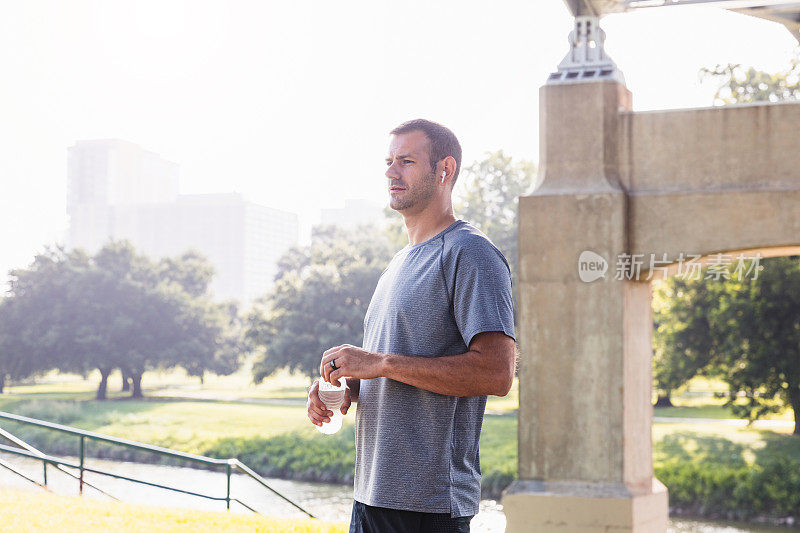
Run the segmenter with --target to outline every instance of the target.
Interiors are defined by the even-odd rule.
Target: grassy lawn
[[[306,417],[305,402],[308,378],[283,374],[256,386],[245,372],[225,377],[208,377],[202,386],[197,378],[186,378],[182,371],[145,374],[144,400],[131,400],[119,391],[119,374],[111,374],[108,401],[95,401],[94,396],[99,376],[91,374],[87,380],[79,376],[51,374],[38,379],[36,383],[17,384],[6,389],[7,394],[0,395],[0,409],[25,416],[51,421],[118,437],[150,443],[193,453],[224,457],[238,455],[248,464],[265,474],[282,476],[301,471],[306,479],[313,479],[315,470],[337,471],[344,477],[351,476],[354,447],[352,436],[353,415],[346,416],[344,429],[336,439],[321,437]],[[503,398],[489,398],[482,436],[481,455],[484,473],[493,477],[499,491],[513,479],[516,471],[516,414],[518,395],[516,382],[510,394]],[[76,453],[77,439],[57,433],[44,431],[11,422],[3,422],[2,426],[48,453],[63,455]],[[128,455],[119,447],[91,443],[88,449],[107,457],[136,460],[156,460],[151,454]],[[326,449],[334,445],[335,439],[340,450],[330,455]]]
[[[283,375],[254,386],[245,372],[226,377],[210,377],[202,384],[178,371],[146,374],[145,400],[131,400],[119,394],[119,377],[111,379],[112,400],[94,401],[95,380],[71,376],[50,375],[32,384],[9,386],[8,394],[0,395],[0,409],[32,417],[49,420],[98,432],[191,452],[219,457],[237,456],[264,475],[308,480],[351,481],[354,455],[353,415],[346,416],[344,429],[334,437],[321,437],[307,420],[305,408],[307,377]],[[770,430],[711,423],[656,423],[653,427],[653,457],[656,474],[686,489],[702,483],[695,476],[713,476],[715,470],[731,472],[731,483],[743,483],[744,470],[769,473],[772,464],[800,465],[800,438],[790,437],[791,427]],[[489,398],[481,439],[481,463],[486,494],[495,496],[515,478],[517,466],[517,431],[518,383],[506,398]],[[676,407],[656,410],[655,416],[717,419],[734,417],[712,393],[720,384],[699,379],[672,397]],[[54,455],[75,453],[77,439],[7,423],[2,426]],[[719,498],[726,498],[728,481],[708,478],[710,483],[717,483]],[[148,461],[147,457],[116,454],[97,449],[103,456]],[[780,413],[775,418],[792,419],[791,411]],[[684,491],[686,501],[700,496]],[[749,480],[751,492],[760,490]]]
[[[310,380],[305,376],[283,372],[257,385],[253,383],[249,365],[244,365],[239,371],[229,376],[207,375],[202,385],[197,377],[188,377],[183,369],[146,372],[143,377],[142,385],[145,396],[235,400],[240,399],[280,400],[304,398]],[[99,372],[93,371],[84,380],[83,376],[52,372],[27,384],[16,384],[6,387],[7,392],[14,394],[36,395],[52,399],[93,399],[100,379]],[[129,393],[120,393],[121,375],[117,370],[109,378],[108,396],[111,400],[128,397]]]
[[[105,434],[204,455],[220,439],[242,439],[267,438],[290,432],[310,437],[317,433],[306,417],[305,406],[278,405],[239,402],[162,399],[111,401],[49,399],[37,398],[29,402],[17,401],[10,406],[15,414],[51,421]],[[76,446],[77,438],[20,424],[3,421],[3,427],[24,439],[39,443],[44,452],[68,454],[71,450],[59,445],[72,440]],[[345,424],[352,425],[352,415]],[[92,442],[91,447],[100,446]]]
[[[732,466],[751,466],[777,460],[800,461],[800,438],[791,436],[791,429],[771,430],[763,430],[741,427],[695,424],[656,424],[653,428],[653,460],[656,467],[673,463],[696,462]]]
[[[93,400],[98,377],[90,375],[88,379],[72,375],[50,374],[30,384],[7,387],[7,394],[0,395],[0,409],[124,438],[152,443],[200,454],[209,444],[222,439],[268,438],[277,435],[291,433],[311,438],[317,435],[305,416],[306,377],[286,374],[273,377],[258,385],[252,383],[246,370],[230,376],[208,376],[202,386],[197,378],[188,378],[182,370],[150,373],[145,374],[145,400],[133,400],[119,392],[119,374],[112,374],[109,391],[111,399],[104,401]],[[511,391],[505,398],[489,397],[481,443],[482,464],[491,470],[514,471],[516,458],[516,412],[518,405],[518,384],[516,380]],[[703,394],[725,389],[723,384],[698,377],[673,398],[676,407],[655,409],[655,417],[734,418],[729,410],[721,405],[724,400]],[[766,446],[766,438],[779,432],[704,424],[655,424],[652,437],[657,444],[675,434],[702,436],[726,439],[743,445],[750,450]],[[791,409],[773,417],[792,420]],[[353,416],[346,416],[345,425],[353,425]],[[660,460],[657,452],[653,460]]]
[[[317,434],[305,415],[306,388],[310,381],[304,376],[284,374],[271,378],[258,385],[252,384],[247,373],[242,372],[229,376],[209,376],[201,386],[199,379],[186,377],[182,370],[146,373],[143,380],[145,399],[131,400],[128,393],[119,393],[119,373],[111,374],[108,401],[95,401],[94,397],[99,375],[92,374],[86,379],[73,375],[50,374],[30,384],[9,386],[0,398],[0,409],[31,417],[56,422],[118,437],[156,444],[199,454],[211,443],[224,438],[233,439],[264,438],[292,432],[311,437]],[[491,397],[487,403],[487,413],[503,415],[514,412],[518,405],[517,383],[505,398]],[[345,427],[353,424],[353,415],[345,417]],[[12,433],[17,425],[6,422]]]
[[[653,416],[662,417],[693,418],[728,419],[737,418],[730,408],[724,407],[725,399],[720,397],[716,397],[714,393],[726,393],[728,389],[726,384],[720,380],[703,377],[695,377],[672,395],[673,408],[656,408]],[[793,413],[790,407],[779,412],[766,415],[763,420],[793,420]]]
[[[188,532],[197,533],[225,531],[237,532],[302,533],[320,532],[333,533],[346,532],[347,525],[306,519],[302,520],[275,519],[260,516],[170,508],[101,501],[77,497],[61,496],[45,493],[22,491],[0,490],[0,515],[2,519],[2,531],[8,533],[20,533],[34,531],[57,531],[66,533],[103,532],[113,531],[117,533],[134,532]]]
[[[654,408],[654,417],[696,418],[717,419],[733,419],[738,418],[729,407],[724,407],[724,399],[708,398],[679,398],[673,400],[674,407],[666,408]],[[776,413],[771,413],[761,418],[764,420],[780,420],[793,421],[793,411],[789,408]]]

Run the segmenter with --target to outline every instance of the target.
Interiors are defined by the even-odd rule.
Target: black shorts
[[[449,513],[431,513],[399,510],[369,506],[354,500],[349,533],[469,533],[472,516],[452,518]]]

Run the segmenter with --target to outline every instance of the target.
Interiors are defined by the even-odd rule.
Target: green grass
[[[653,416],[666,417],[727,419],[738,418],[729,407],[724,407],[725,399],[714,394],[727,393],[728,389],[726,384],[720,380],[699,376],[689,381],[685,386],[672,395],[673,408],[656,408]],[[785,408],[776,413],[770,413],[762,418],[766,420],[793,420],[793,413],[791,408]]]
[[[491,415],[487,414],[484,419],[480,442],[480,456],[482,476],[482,491],[486,497],[497,498],[505,487],[509,485],[516,477],[517,469],[517,414]]]
[[[311,438],[317,433],[306,417],[305,407],[237,402],[162,400],[151,399],[144,401],[46,400],[39,398],[28,402],[17,402],[12,412],[28,417],[47,420],[113,436],[157,445],[197,454],[207,454],[216,449],[218,443],[225,440],[263,439],[289,434]],[[77,454],[78,438],[13,422],[3,422],[3,427],[47,453],[65,455]],[[144,461],[161,461],[161,457],[143,452],[138,452],[110,444],[91,442],[88,446],[88,453],[102,457]],[[347,417],[346,426],[352,426],[352,417]],[[227,457],[236,455],[233,450]]]
[[[158,396],[205,399],[246,399],[277,400],[305,398],[305,394],[310,381],[306,376],[281,372],[257,385],[252,382],[250,365],[246,364],[237,372],[229,376],[207,375],[203,383],[196,377],[188,377],[184,370],[179,368],[170,370],[146,372],[143,377],[142,384],[145,396]],[[54,371],[29,382],[6,386],[6,392],[13,394],[40,395],[50,398],[67,399],[93,399],[100,380],[99,372],[95,370],[87,375],[85,380],[82,376],[71,374],[61,374]],[[121,384],[121,374],[116,370],[109,378],[108,396],[112,399],[126,398],[131,394],[119,392]]]
[[[751,466],[777,460],[800,461],[800,438],[791,435],[791,428],[775,430],[762,430],[750,428],[719,425],[687,424],[656,424],[653,428],[653,460],[656,467],[682,461],[705,462],[728,466]]]
[[[344,533],[348,525],[307,519],[301,520],[278,519],[242,514],[169,508],[104,501],[26,491],[0,490],[0,513],[3,533],[24,533],[34,531],[56,531],[66,533],[102,532],[131,533],[144,531],[153,532],[175,532],[208,533],[223,531],[229,532],[292,533]]]
[[[653,427],[654,440],[653,455],[655,475],[670,489],[670,506],[697,516],[742,520],[760,517],[778,518],[797,514],[800,509],[800,438],[775,431],[717,425],[677,424],[658,424]]]
[[[344,429],[334,437],[321,437],[307,420],[305,406],[307,377],[284,375],[259,385],[250,384],[245,374],[207,379],[204,385],[176,371],[145,376],[147,399],[131,400],[114,393],[115,399],[100,402],[93,400],[95,382],[75,376],[49,375],[35,383],[10,387],[10,394],[0,395],[0,409],[121,437],[216,457],[236,456],[264,475],[297,479],[351,483],[354,458],[352,415],[346,416]],[[727,509],[731,518],[747,517],[747,509],[767,515],[793,508],[795,495],[800,499],[800,482],[782,467],[800,471],[800,439],[786,434],[792,429],[764,430],[721,423],[658,423],[653,426],[654,470],[671,490],[671,502],[699,515],[709,513],[695,502],[712,502],[715,509]],[[495,497],[515,478],[517,467],[517,423],[518,391],[516,382],[509,396],[489,399],[481,437],[481,460],[484,496]],[[686,391],[673,397],[676,407],[656,410],[655,416],[718,419],[734,417],[720,399],[706,394],[719,389],[719,384],[703,379],[691,382]],[[77,439],[6,423],[2,425],[50,453],[64,454],[77,452]],[[99,456],[145,461],[158,458],[91,443],[90,451]],[[775,417],[791,419],[791,410]],[[112,377],[112,391],[120,385]]]
[[[710,398],[684,398],[673,399],[673,407],[654,409],[654,416],[661,417],[694,418],[725,419],[731,419],[738,418],[729,407],[724,407],[724,399]],[[784,409],[777,413],[771,413],[763,417],[764,420],[793,420],[793,413],[790,408]]]
[[[109,391],[111,400],[94,401],[97,374],[84,381],[80,376],[50,374],[32,383],[8,387],[6,395],[0,395],[0,409],[110,435],[154,444],[187,452],[222,457],[236,456],[265,475],[310,480],[352,482],[354,454],[353,415],[346,416],[344,429],[335,437],[321,437],[307,419],[305,404],[308,379],[302,376],[280,375],[257,386],[249,382],[246,375],[207,378],[204,384],[178,372],[146,373],[143,383],[147,384],[145,400],[132,400],[118,393],[119,375],[112,374]],[[516,475],[516,411],[518,403],[517,383],[506,398],[489,398],[482,436],[481,456],[486,487],[491,495],[497,495]],[[77,453],[77,438],[12,423],[3,422],[4,427],[45,451],[56,455]],[[159,457],[105,444],[91,443],[87,450],[97,456],[140,461],[158,461]]]
[[[50,374],[30,384],[7,387],[8,394],[0,395],[0,409],[35,418],[48,420],[118,437],[150,443],[194,453],[204,453],[222,439],[244,440],[270,437],[287,433],[307,438],[317,435],[307,418],[305,404],[308,379],[303,376],[283,374],[270,379],[257,386],[249,382],[245,373],[222,377],[208,377],[202,386],[197,378],[187,378],[182,371],[178,371],[145,374],[143,383],[147,384],[144,400],[132,400],[118,392],[119,374],[111,374],[109,393],[111,400],[94,401],[94,394],[99,375],[90,375],[86,381],[79,376]],[[487,403],[487,420],[485,427],[494,428],[493,415],[501,415],[506,418],[518,408],[518,391],[516,381],[511,392],[504,398],[491,397]],[[495,463],[496,452],[488,452],[489,464]],[[345,427],[353,424],[353,415],[345,417]],[[514,440],[505,444],[503,450],[515,444]],[[16,430],[21,433],[31,435],[28,429]]]
[[[686,418],[730,419],[735,417],[731,410],[722,406],[713,405],[690,405],[692,406],[676,405],[675,407],[659,408],[654,408],[654,417]]]

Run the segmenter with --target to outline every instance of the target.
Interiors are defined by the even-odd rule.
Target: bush
[[[264,476],[309,481],[348,484],[353,484],[355,461],[354,427],[344,427],[338,434],[326,437],[300,432],[289,433],[267,438],[255,438],[245,439],[239,438],[221,439],[202,452],[206,455],[218,458],[235,457]],[[483,468],[482,483],[482,497],[498,499],[502,492],[516,478],[516,463],[506,461],[498,468]]]
[[[125,415],[117,410],[87,415],[87,402],[51,400],[33,400],[20,402],[14,405],[11,411],[18,415],[54,423],[85,428],[100,426],[124,419]],[[13,421],[1,420],[0,426],[30,445],[47,454],[59,457],[79,456],[80,437],[62,432],[38,427]],[[186,466],[196,466],[194,463],[106,442],[87,439],[85,443],[85,455],[89,457],[145,463],[155,463]]]
[[[354,428],[350,426],[331,436],[316,435],[300,432],[287,433],[268,438],[227,438],[216,441],[202,452],[206,455],[217,458],[235,457],[264,476],[296,479],[296,480],[351,484],[353,480],[355,461]]]
[[[800,460],[773,459],[766,463],[743,467],[734,467],[699,463],[671,464],[655,468],[655,476],[669,488],[670,505],[682,513],[718,518],[745,520],[757,517],[779,518],[798,513],[800,509]]]
[[[64,425],[69,425],[85,416],[84,408],[81,402],[71,401],[33,400],[26,402],[22,402],[15,406],[14,413],[18,415]]]

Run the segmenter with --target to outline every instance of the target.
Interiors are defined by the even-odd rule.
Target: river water
[[[89,458],[85,466],[216,497],[224,497],[226,489],[225,473],[190,468],[111,461]],[[322,520],[348,523],[352,504],[352,489],[337,485],[300,482],[269,478],[268,482],[270,486]],[[186,495],[87,472],[84,480],[97,486],[118,499],[128,502],[173,507],[179,507],[225,511],[225,502]],[[262,514],[275,517],[304,518],[304,514],[245,475],[234,474],[231,483],[231,496],[239,499]],[[759,533],[800,531],[793,529],[729,523],[671,519],[669,533]],[[501,504],[493,500],[483,500],[479,512],[471,523],[471,531],[478,533],[502,533],[506,525]],[[78,481],[48,466],[48,484],[56,494],[78,495]],[[2,459],[35,480],[42,481],[43,468],[39,461],[3,453]],[[0,486],[4,487],[37,490],[42,489],[0,467]],[[84,496],[108,499],[94,490],[85,486]],[[242,506],[232,503],[232,512],[250,513]]]

